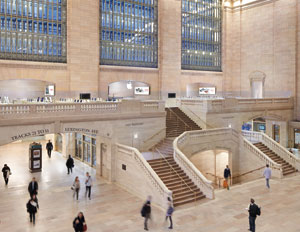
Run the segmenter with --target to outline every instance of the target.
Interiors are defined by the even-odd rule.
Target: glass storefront
[[[97,166],[96,165],[96,138],[92,136],[88,135],[78,134],[80,133],[75,133],[75,157],[80,160],[88,164],[93,167]]]

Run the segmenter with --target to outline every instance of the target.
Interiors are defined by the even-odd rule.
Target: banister
[[[170,196],[172,195],[172,193],[162,181],[156,173],[152,168],[148,162],[146,161],[142,155],[136,148],[132,147],[131,147],[117,143],[116,144],[117,146],[128,150],[132,152],[135,156],[141,162],[145,168],[149,173],[161,189],[162,191],[163,192]]]
[[[201,121],[205,126],[211,129],[215,127],[213,127],[211,126],[204,121],[195,113],[187,107],[183,108],[186,109],[196,117],[197,117],[197,119]]]
[[[166,130],[166,127],[163,128],[159,130],[159,131],[152,135],[150,137],[143,141],[143,143],[146,143],[147,142],[157,135]]]

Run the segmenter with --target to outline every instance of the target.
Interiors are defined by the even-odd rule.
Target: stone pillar
[[[99,63],[99,0],[73,0],[68,2],[67,9],[67,50],[68,76],[70,97],[74,97],[79,98],[79,93],[91,93],[91,97],[98,97]]]

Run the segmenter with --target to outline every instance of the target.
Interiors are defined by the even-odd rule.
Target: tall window
[[[182,58],[181,56],[182,69],[216,71],[221,71],[221,46],[222,16],[221,12],[222,4],[222,0],[182,0]]]
[[[158,0],[100,0],[100,28],[100,64],[107,65],[135,66],[138,67],[157,67],[157,49],[158,45],[157,32],[157,4]]]
[[[66,62],[66,8],[67,0],[0,0],[0,33],[0,59],[21,60],[55,62]]]

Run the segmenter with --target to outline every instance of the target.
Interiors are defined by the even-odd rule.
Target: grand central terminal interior
[[[203,232],[239,232],[244,231],[275,232],[300,232],[299,218],[300,193],[300,0],[0,0],[0,166],[4,177],[0,181],[0,232],[32,231],[37,232],[61,231],[124,232],[152,231]]]

